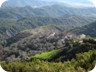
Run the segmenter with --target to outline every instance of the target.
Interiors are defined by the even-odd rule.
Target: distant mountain
[[[34,8],[34,7],[38,7],[47,6],[60,3],[61,4],[69,6],[78,7],[84,7],[93,6],[93,3],[91,1],[87,0],[79,0],[81,1],[73,0],[8,0],[4,2],[1,7],[3,8],[7,8],[12,7],[12,8],[17,7],[21,7],[30,6]]]
[[[64,1],[64,2],[69,4],[75,7],[89,7],[94,6],[91,0],[62,0],[60,1]]]
[[[4,2],[1,7],[4,8],[10,8],[11,7],[12,8],[17,7],[21,7],[30,6],[34,8],[37,7],[39,7],[51,5],[57,2],[53,2],[41,0],[8,0]]]
[[[23,30],[36,28],[37,27],[46,25],[51,24],[51,25],[55,25],[61,28],[63,32],[64,31],[69,30],[71,27],[71,29],[75,27],[88,24],[94,22],[96,19],[96,8],[92,7],[94,8],[86,8],[88,7],[82,8],[78,8],[68,7],[63,5],[57,4],[53,4],[55,5],[41,7],[39,8],[33,8],[29,6],[23,7],[7,8],[0,8],[0,34],[2,34],[10,37],[13,36],[19,32]]]
[[[29,6],[23,7],[21,7],[17,8],[19,7],[11,8],[4,8],[6,9],[1,8],[0,11],[0,19],[1,17],[6,18],[20,18],[18,19],[25,17],[32,16],[33,17],[40,16],[55,17],[62,17],[66,15],[84,15],[88,16],[86,15],[90,16],[88,15],[95,16],[96,18],[96,8],[78,8],[68,7],[58,4],[54,4],[56,5],[42,7],[40,8],[33,8]]]
[[[69,16],[66,15],[65,17],[56,18],[46,17],[26,17],[18,20],[16,19],[4,18],[0,18],[0,34],[4,35],[6,38],[6,36],[11,37],[18,33],[19,32],[27,29],[31,29],[38,28],[40,26],[50,25],[54,25],[58,27],[63,31],[67,31],[75,27],[76,27],[80,26],[85,25],[94,21],[95,21],[95,18],[94,17],[78,16],[75,15]]]
[[[96,37],[96,22],[94,22],[94,23],[80,27],[74,28],[76,29],[70,30],[70,31],[76,34],[84,34],[92,37]]]

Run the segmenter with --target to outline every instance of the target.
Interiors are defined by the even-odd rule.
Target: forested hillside
[[[70,0],[66,0],[62,3],[63,0],[49,0],[51,1],[45,0],[7,0],[1,5],[0,12],[0,63],[4,69],[10,72],[89,72],[95,66],[96,62],[96,9],[91,1],[83,0],[78,1],[76,0],[71,1]],[[71,5],[69,1],[72,3]]]
[[[27,57],[29,58],[25,59],[24,60],[25,56],[22,60],[18,61],[17,60],[13,62],[1,62],[2,67],[6,70],[11,72],[15,71],[15,72],[19,71],[19,72],[23,71],[21,72],[32,72],[32,71],[36,72],[37,70],[37,72],[41,71],[39,72],[52,71],[56,72],[61,71],[63,71],[68,72],[66,71],[77,72],[77,71],[80,72],[78,71],[83,72],[90,71],[95,66],[96,60],[96,51],[95,47],[96,41],[90,39],[83,43],[69,41],[67,42],[65,47],[57,49],[54,50],[49,52],[38,54],[36,54],[35,56]],[[14,53],[12,52],[14,54],[11,58],[11,60],[13,59],[14,61],[14,57],[16,57]],[[23,51],[23,56],[25,55]],[[21,57],[22,59],[22,56]]]
[[[48,6],[37,8],[33,8],[29,6],[22,7],[8,8],[0,8],[0,17],[5,18],[20,18],[18,19],[25,17],[30,17],[28,16],[34,17],[38,16],[51,17],[62,17],[66,15],[75,15],[79,16],[77,15],[83,16],[81,15],[87,16],[96,17],[96,8],[92,7],[94,8],[89,7],[91,8],[81,8],[67,7],[59,4],[55,4],[57,5]]]
[[[11,7],[7,8],[2,8],[1,6],[0,11],[0,33],[6,40],[6,38],[14,36],[16,34],[21,31],[28,29],[32,29],[36,28],[40,26],[49,25],[49,24],[57,26],[57,27],[61,28],[62,31],[67,31],[76,27],[84,25],[89,24],[95,21],[96,17],[96,8],[92,7],[94,8],[78,8],[70,7],[58,4],[54,4],[50,6],[45,6],[37,8],[33,8],[29,5],[30,6],[19,7],[9,8]]]
[[[85,34],[92,37],[96,37],[96,22],[92,22],[94,23],[87,25],[75,28],[76,29],[69,30],[72,32],[76,34]]]

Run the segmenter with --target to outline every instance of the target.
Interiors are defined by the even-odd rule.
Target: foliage
[[[91,50],[91,51],[83,53],[81,53],[77,54],[76,59],[72,59],[71,61],[67,61],[62,63],[63,62],[48,62],[35,59],[30,62],[23,61],[21,62],[1,62],[2,67],[6,70],[12,72],[84,72],[88,71],[93,68],[96,62],[96,50]]]
[[[40,54],[35,54],[37,55],[33,56],[33,58],[46,59],[50,59],[54,56],[59,52],[61,51],[59,50],[52,50],[52,51]]]
[[[79,27],[76,28],[71,30],[70,31],[76,34],[84,34],[92,37],[96,37],[96,22],[95,22],[91,23],[91,24]]]
[[[11,61],[26,60],[28,57],[28,60],[31,56],[37,58],[46,59],[52,61],[61,61],[72,60],[70,59],[75,58],[77,53],[88,52],[90,50],[94,50],[96,49],[95,44],[94,45],[91,39],[91,43],[89,39],[87,42],[83,43],[79,43],[79,41],[75,42],[74,41],[74,40],[65,41],[65,43],[63,43],[62,38],[65,35],[60,33],[58,34],[55,35],[57,36],[49,37],[51,35],[48,35],[44,34],[43,36],[36,34],[38,35],[28,37],[23,39],[22,38],[24,36],[25,35],[19,35],[22,36],[22,37],[18,38],[20,39],[21,38],[21,40],[20,41],[16,41],[17,39],[15,41],[15,37],[13,37],[13,41],[11,40],[12,39],[8,40],[13,42],[7,42],[10,44],[8,45],[7,43],[7,47],[5,42],[5,46],[3,52],[3,58],[4,58],[3,60],[7,61]],[[60,52],[58,52],[58,49],[60,49]],[[49,53],[44,53],[42,52],[47,52]],[[40,55],[37,54],[41,53]],[[50,52],[47,51],[52,51]],[[35,55],[36,54],[38,55]]]
[[[94,69],[94,67],[96,63],[96,50],[90,50],[89,52],[81,53],[77,54],[76,57],[76,61],[79,63],[77,64],[87,70],[91,70],[93,67]]]
[[[71,65],[71,62],[67,62],[63,63],[59,62],[61,63],[54,63],[56,62],[52,63],[46,62],[38,60],[35,60],[31,62],[17,62],[7,63],[3,62],[1,63],[3,68],[8,71],[11,72],[78,72],[76,71],[80,72],[79,71],[85,72],[83,68],[75,69],[74,65]]]

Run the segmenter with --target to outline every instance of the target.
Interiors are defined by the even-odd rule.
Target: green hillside
[[[38,16],[47,17],[51,17],[55,18],[58,17],[62,17],[66,15],[78,15],[76,16],[81,15],[81,16],[84,15],[89,15],[95,17],[96,15],[96,9],[94,8],[80,8],[68,7],[63,5],[57,4],[49,6],[48,6],[36,8],[33,8],[29,6],[21,7],[7,8],[1,8],[0,11],[0,17],[5,18],[12,18],[21,19],[22,18],[31,16],[32,17],[40,17]]]
[[[51,50],[53,51],[43,53],[41,54],[37,54],[31,58],[45,59],[50,59],[54,56],[59,52],[61,51],[59,50]]]
[[[91,19],[91,17],[87,18],[86,16],[82,17],[84,16],[78,16],[72,15],[74,16],[69,16],[58,18],[44,17],[31,17],[23,18],[18,20],[16,19],[4,18],[0,18],[0,34],[4,35],[5,36],[11,37],[18,33],[18,32],[28,29],[32,29],[37,28],[41,26],[50,25],[54,25],[61,29],[61,31],[67,31],[76,27],[80,26],[85,25],[94,21],[94,18]]]
[[[53,2],[52,3],[47,0],[47,2],[43,0],[40,0],[41,2],[38,0],[6,0],[2,5],[0,9],[0,64],[6,71],[11,72],[88,72],[93,69],[96,63],[96,8],[92,7],[81,7],[81,4],[74,7],[69,6],[66,4],[58,3],[57,5],[57,0],[49,0]],[[80,3],[84,3],[88,0],[85,1],[81,0]],[[87,4],[90,4],[89,0]],[[75,2],[76,0],[72,1]],[[70,4],[69,1],[68,4]]]
[[[72,32],[76,34],[84,34],[92,37],[96,37],[96,22],[94,22],[94,23],[80,27],[78,27],[74,29],[70,30],[70,32]]]
[[[7,71],[14,72],[12,71],[16,72],[20,71],[18,72],[59,72],[57,71],[61,72],[59,71],[66,72],[87,72],[93,69],[96,63],[96,50],[90,50],[90,51],[82,53],[77,54],[75,59],[73,59],[70,61],[66,61],[62,63],[63,62],[52,62],[44,61],[36,60],[36,59],[29,62],[21,61],[23,62],[18,61],[20,62],[2,62],[0,63],[5,70]]]

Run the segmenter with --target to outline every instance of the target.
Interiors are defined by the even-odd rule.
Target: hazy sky
[[[93,1],[92,2],[96,8],[96,0],[91,0],[89,1]]]
[[[42,0],[45,1],[54,1],[63,2],[71,4],[78,6],[89,6],[87,5],[91,6],[89,4],[90,2],[94,4],[95,8],[96,6],[96,0]],[[1,7],[2,3],[6,1],[7,0],[0,0],[0,5]]]
[[[6,1],[7,0],[0,0],[0,5],[1,7],[2,3]]]

